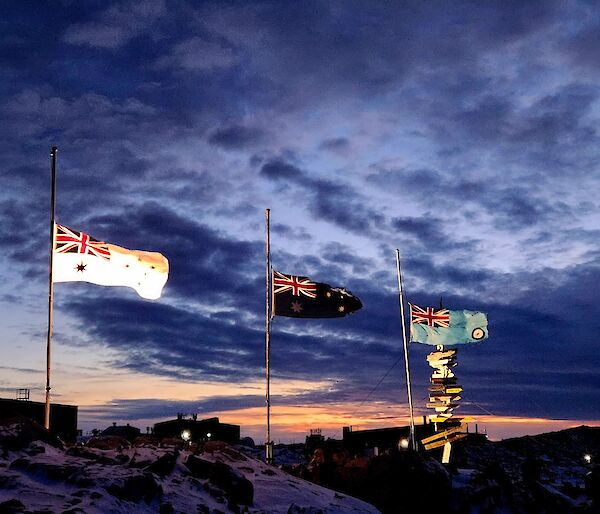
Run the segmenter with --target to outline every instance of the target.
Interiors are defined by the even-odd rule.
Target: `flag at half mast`
[[[424,308],[410,304],[410,336],[411,342],[415,342],[432,345],[457,345],[478,342],[488,338],[488,322],[486,313],[464,310],[458,310],[438,309],[431,307]]]
[[[53,265],[52,278],[53,282],[65,282],[82,281],[104,286],[124,286],[133,288],[142,297],[148,299],[158,299],[167,280],[169,268],[168,261],[163,255],[157,252],[150,252],[127,249],[97,240],[85,233],[70,229],[55,223],[55,242],[53,252]]]
[[[328,284],[311,281],[308,277],[284,274],[273,270],[272,283],[272,314],[280,316],[302,318],[325,318],[342,317],[360,309],[362,305],[361,301],[345,289],[332,287]]]

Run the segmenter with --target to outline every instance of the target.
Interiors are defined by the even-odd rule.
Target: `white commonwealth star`
[[[303,308],[300,302],[295,301],[291,303],[291,310],[296,313],[300,313],[301,312]]]

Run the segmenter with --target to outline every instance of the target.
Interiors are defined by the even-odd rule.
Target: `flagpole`
[[[51,388],[50,384],[51,370],[51,348],[53,315],[53,260],[55,241],[55,207],[56,185],[56,169],[57,147],[53,146],[50,153],[51,159],[51,205],[50,228],[49,270],[49,284],[48,307],[48,321],[46,359],[47,360],[46,381],[46,389],[44,419],[44,425],[46,429],[50,430],[50,392]]]
[[[267,208],[265,212],[266,216],[266,307],[266,337],[266,398],[267,412],[265,450],[265,460],[267,464],[271,464],[273,460],[273,449],[271,439],[270,412],[270,343],[271,311],[270,305],[271,297],[271,266],[270,243],[270,209]]]
[[[408,350],[404,309],[403,286],[401,275],[400,254],[399,249],[396,249],[397,275],[398,280],[399,298],[400,311],[402,331],[404,352],[405,367],[407,384],[407,388],[410,417],[410,441],[412,450],[416,450],[414,417],[411,388],[409,367]]]

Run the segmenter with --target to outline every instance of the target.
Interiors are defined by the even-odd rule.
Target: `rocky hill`
[[[213,442],[200,447],[183,446],[182,440],[159,445],[141,437],[132,444],[121,438],[109,437],[91,439],[86,446],[66,447],[41,427],[24,419],[3,420],[0,425],[0,514],[19,513],[105,514],[112,513],[186,513],[215,514],[222,513],[277,514],[323,514],[344,513],[363,514],[378,513],[377,509],[362,501],[308,482],[243,454],[223,443]]]
[[[495,442],[489,441],[482,435],[469,437],[454,445],[451,466],[442,466],[431,453],[416,453],[408,451],[397,451],[374,457],[353,458],[337,441],[328,441],[314,454],[310,463],[290,468],[296,475],[337,490],[348,492],[376,506],[384,513],[394,514],[442,511],[446,514],[474,514],[482,512],[493,514],[541,514],[600,513],[600,469],[597,465],[600,460],[600,428],[580,427],[562,431]],[[590,463],[584,459],[588,454]]]

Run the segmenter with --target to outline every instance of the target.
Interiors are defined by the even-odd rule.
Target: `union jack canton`
[[[273,271],[273,290],[274,294],[291,291],[293,296],[299,296],[303,295],[312,298],[316,298],[317,285],[305,277],[286,275],[276,271]]]
[[[54,251],[57,253],[72,253],[92,255],[110,260],[110,251],[105,242],[99,241],[82,232],[72,230],[62,225],[56,224],[55,245]]]
[[[410,313],[411,323],[428,325],[432,327],[449,328],[450,320],[450,311],[447,309],[436,309],[432,307],[423,308],[410,304]]]

